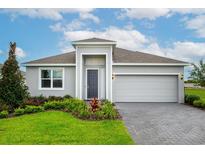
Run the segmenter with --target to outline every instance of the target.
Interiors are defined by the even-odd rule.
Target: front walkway
[[[116,103],[117,107],[122,115],[126,125],[136,144],[172,144],[176,145],[181,144],[179,145],[190,144],[205,144],[205,111],[195,108],[181,104],[173,103]]]

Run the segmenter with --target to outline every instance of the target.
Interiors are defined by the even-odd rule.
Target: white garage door
[[[116,75],[115,79],[113,81],[113,101],[116,102],[177,102],[178,92],[178,83],[177,76],[172,75],[174,76],[154,75]]]

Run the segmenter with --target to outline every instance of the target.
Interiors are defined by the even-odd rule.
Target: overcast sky
[[[204,58],[205,54],[205,9],[0,9],[0,63],[3,63],[7,57],[8,47],[10,41],[16,41],[18,46],[17,50],[18,60],[21,62],[32,60],[47,56],[73,51],[70,41],[92,37],[98,37],[105,38],[117,41],[117,46],[124,48],[173,58],[190,62],[196,62],[200,59]],[[185,77],[188,78],[188,72],[190,68],[186,68],[185,73]]]

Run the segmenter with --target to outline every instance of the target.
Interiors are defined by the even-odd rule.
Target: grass
[[[192,94],[200,96],[201,99],[205,101],[205,89],[201,89],[191,88],[186,88],[185,91],[186,94]]]
[[[47,112],[44,112],[16,117],[7,119],[0,119],[0,144],[7,144],[12,145],[10,144],[30,145],[35,144],[39,145],[46,144],[46,145],[51,144],[67,144],[71,145],[94,144],[104,144],[102,145],[111,144],[117,145],[120,144],[134,144],[134,143],[127,131],[126,127],[124,125],[123,121],[119,120],[90,121],[85,121],[78,119],[74,118],[73,116],[68,113],[63,112],[59,111],[51,111]]]

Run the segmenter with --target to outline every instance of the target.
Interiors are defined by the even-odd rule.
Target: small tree
[[[10,112],[13,112],[15,108],[19,107],[29,95],[28,91],[28,87],[25,85],[25,81],[22,75],[18,65],[18,60],[17,62],[15,53],[16,49],[16,43],[14,42],[15,43],[10,42],[10,46],[9,55],[8,59],[6,60],[2,68],[2,77],[0,80],[0,99],[2,99],[8,106]]]
[[[200,65],[192,64],[193,68],[191,72],[190,78],[195,81],[196,81],[197,84],[203,87],[205,86],[205,64],[204,64],[202,59],[201,61],[200,59],[199,64]]]

